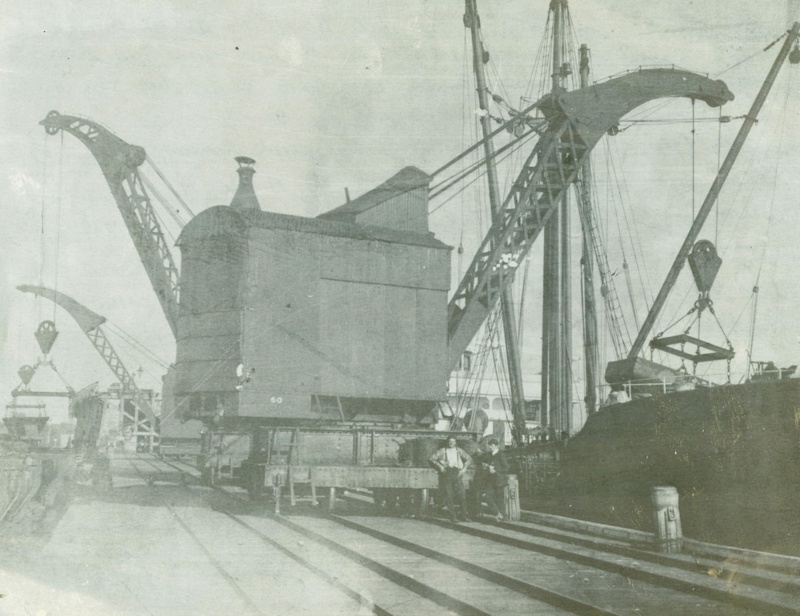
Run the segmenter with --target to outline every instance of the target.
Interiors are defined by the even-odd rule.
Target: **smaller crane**
[[[134,424],[134,433],[138,435],[147,435],[153,438],[157,432],[158,420],[148,399],[138,387],[133,377],[124,365],[101,326],[106,322],[106,318],[92,311],[67,295],[45,287],[29,285],[21,285],[16,288],[21,291],[34,294],[49,299],[66,310],[73,318],[120,382],[122,395],[129,394],[134,404],[141,412],[132,417]]]

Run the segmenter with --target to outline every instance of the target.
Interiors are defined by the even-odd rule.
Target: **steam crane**
[[[52,111],[40,123],[51,136],[61,130],[71,133],[87,146],[99,164],[112,193],[172,331],[177,336],[179,292],[179,273],[169,249],[162,230],[138,169],[146,159],[145,150],[141,147],[128,144],[105,128],[90,120]]]
[[[141,413],[132,418],[134,431],[137,436],[154,437],[157,419],[149,401],[136,384],[134,379],[121,360],[101,326],[106,322],[106,318],[94,312],[70,297],[60,292],[42,286],[22,285],[17,287],[20,291],[34,294],[49,299],[60,306],[70,314],[112,371],[121,385],[122,393],[128,393]]]
[[[183,252],[181,282],[182,321],[175,366],[175,403],[181,419],[200,419],[210,428],[204,435],[206,466],[214,465],[214,440],[245,425],[249,437],[241,442],[248,450],[219,463],[256,492],[270,484],[310,482],[312,486],[429,489],[439,484],[426,458],[412,462],[417,466],[398,465],[400,444],[442,434],[421,430],[444,395],[446,379],[512,279],[516,269],[577,178],[592,148],[633,108],[660,97],[690,97],[718,107],[733,98],[724,83],[691,72],[668,69],[642,70],[573,92],[554,92],[520,113],[539,108],[547,123],[532,129],[540,135],[451,301],[448,305],[450,248],[431,235],[427,223],[430,176],[409,166],[373,191],[313,219],[261,210],[252,191],[252,159],[239,158],[240,189],[231,204],[207,208],[184,227],[177,245]],[[100,163],[174,332],[178,307],[178,275],[137,172],[145,151],[128,145],[88,120],[51,114],[44,122],[49,132],[68,129],[87,145]],[[97,337],[102,317],[95,315],[82,326],[87,335]],[[255,376],[244,383],[237,381],[235,367],[243,365]]]

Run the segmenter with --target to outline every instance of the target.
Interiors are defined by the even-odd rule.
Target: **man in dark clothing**
[[[440,478],[440,485],[444,491],[448,511],[451,521],[456,522],[455,501],[459,504],[461,521],[468,521],[467,515],[466,500],[463,478],[472,461],[470,456],[462,449],[458,447],[456,438],[451,436],[447,440],[447,445],[436,452],[429,458],[429,462],[435,466],[439,472]]]
[[[503,515],[498,508],[498,502],[502,502],[505,487],[508,483],[509,463],[499,448],[499,443],[497,439],[493,438],[487,442],[489,451],[485,453],[480,457],[475,480],[477,505],[476,514],[480,514],[482,499],[484,496],[492,516],[498,521],[503,520]]]

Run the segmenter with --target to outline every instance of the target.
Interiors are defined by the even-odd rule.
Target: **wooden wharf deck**
[[[451,523],[435,517],[422,519],[382,514],[360,502],[347,505],[335,516],[322,507],[282,507],[283,515],[274,515],[274,505],[266,500],[252,502],[238,489],[200,487],[198,470],[183,462],[163,461],[153,456],[126,454],[113,457],[114,487],[106,502],[74,504],[65,517],[64,535],[56,533],[48,556],[56,560],[90,552],[96,558],[117,546],[126,558],[103,557],[103,582],[90,587],[120,613],[275,614],[425,616],[429,615],[674,614],[800,614],[800,559],[690,542],[682,554],[653,552],[644,533],[529,512],[516,523]],[[128,538],[118,521],[126,515],[137,516]],[[135,602],[125,593],[122,588],[135,589]],[[157,557],[166,560],[151,572]]]

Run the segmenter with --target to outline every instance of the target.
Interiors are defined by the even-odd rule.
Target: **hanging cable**
[[[47,194],[47,185],[48,181],[47,176],[47,137],[45,133],[43,144],[42,181],[42,193],[40,211],[40,253],[39,276],[38,282],[39,286],[44,286],[44,275],[46,256],[45,227],[46,198]],[[41,298],[37,295],[35,298],[35,312],[37,321],[42,321],[42,305]]]
[[[717,146],[717,170],[719,170],[721,166],[721,143],[722,123],[721,106],[717,108],[720,120],[718,125]],[[718,246],[719,226],[719,216],[721,195],[718,195],[714,205],[715,211],[715,239],[714,244]]]
[[[60,143],[59,162],[58,193],[56,203],[56,224],[55,233],[56,237],[55,250],[54,277],[53,287],[55,292],[58,292],[59,269],[60,253],[60,241],[61,229],[60,225],[61,215],[63,187],[63,160],[64,138],[64,131],[60,131],[61,138]],[[54,301],[53,306],[53,323],[56,323],[56,304]]]
[[[690,220],[690,225],[695,220],[696,204],[696,109],[695,98],[691,98],[692,121],[691,128],[691,171],[692,181],[691,185],[692,191],[692,216]]]
[[[753,306],[750,327],[748,348],[747,350],[748,360],[746,368],[746,377],[749,381],[751,374],[751,368],[753,361],[753,353],[755,333],[757,312],[757,308],[759,293],[759,278],[757,278],[752,293],[752,300]]]

